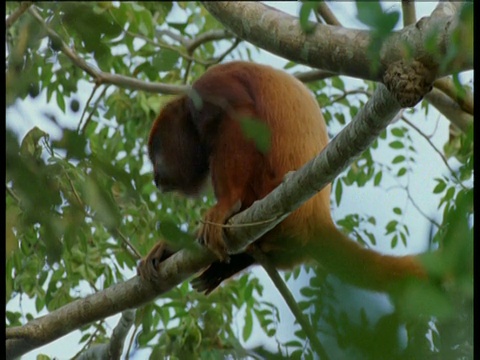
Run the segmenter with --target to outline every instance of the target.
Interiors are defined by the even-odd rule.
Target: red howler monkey
[[[267,66],[246,62],[232,62],[211,67],[193,84],[193,96],[180,96],[165,106],[152,126],[148,144],[149,157],[153,164],[155,184],[162,191],[176,190],[187,195],[196,195],[210,173],[217,202],[207,213],[199,235],[206,246],[218,256],[219,260],[213,263],[192,283],[195,289],[208,294],[224,280],[256,262],[248,252],[230,256],[230,262],[222,262],[226,257],[222,228],[211,223],[224,224],[232,215],[249,207],[256,200],[262,198],[279,185],[287,172],[297,170],[318,154],[328,143],[327,130],[320,108],[309,90],[299,81],[287,73]],[[327,186],[255,243],[279,269],[286,269],[313,258],[342,280],[361,287],[377,290],[387,290],[392,282],[411,276],[423,277],[425,272],[413,256],[398,257],[383,255],[362,247],[338,230],[331,219],[330,208],[330,186]],[[271,136],[271,145],[267,153],[260,152],[252,140],[245,138],[240,127],[239,120],[244,117],[254,118],[267,123]],[[149,279],[157,264],[172,254],[160,244],[155,246],[139,267],[140,275]]]

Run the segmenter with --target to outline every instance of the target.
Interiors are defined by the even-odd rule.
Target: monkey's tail
[[[353,285],[372,290],[379,291],[389,291],[400,282],[412,278],[426,279],[426,273],[417,256],[399,256],[383,255],[373,250],[365,248],[345,235],[332,224],[330,227],[324,228],[320,231],[316,233],[315,238],[308,244],[312,245],[311,253],[314,259],[318,261],[324,267],[342,280]]]

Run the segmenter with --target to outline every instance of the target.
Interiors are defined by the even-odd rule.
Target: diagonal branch
[[[317,10],[317,11],[324,20],[326,24],[337,26],[342,26],[342,25],[331,10],[326,2],[322,1],[318,3]]]
[[[19,7],[6,19],[6,29],[10,28],[18,19],[33,3],[34,2],[28,1],[23,1],[25,2],[21,2]]]
[[[425,95],[425,99],[431,103],[438,111],[448,119],[462,131],[466,132],[473,123],[473,116],[463,110],[456,101],[451,98],[441,91],[434,87],[431,92]]]
[[[473,116],[474,114],[474,101],[472,92],[468,89],[464,89],[464,94],[460,95],[458,90],[457,90],[453,81],[449,76],[444,78],[438,79],[433,83],[435,87],[443,92],[458,103],[462,110]]]
[[[270,194],[261,200],[256,202],[248,209],[233,217],[230,223],[236,225],[229,231],[231,251],[240,251],[276,225],[309,198],[314,195],[330,182],[373,142],[399,111],[400,107],[383,85],[379,85],[372,97],[349,125],[333,139],[323,152],[296,172],[287,175],[284,182]],[[77,300],[58,309],[45,316],[33,320],[21,327],[6,328],[6,350],[7,358],[17,357],[37,347],[44,345],[61,337],[76,329],[130,308],[134,308],[151,301],[185,280],[212,262],[216,258],[209,251],[195,243],[191,250],[181,250],[163,262],[158,271],[158,282],[148,283],[137,276],[123,283],[118,284],[82,299]],[[237,226],[243,224],[248,224],[275,217],[275,221],[266,222],[257,226]]]
[[[228,247],[231,253],[241,252],[247,243],[259,238],[274,227],[296,209],[331,182],[359,156],[362,152],[368,148],[401,109],[397,102],[383,85],[379,85],[377,89],[361,111],[355,117],[329,144],[322,152],[299,170],[286,175],[284,181],[266,197],[256,202],[248,209],[234,216],[228,221],[228,225],[236,225],[227,228]],[[242,225],[255,223],[260,221],[261,225],[247,227]],[[275,217],[275,221],[267,221]]]
[[[318,338],[317,334],[306,316],[303,314],[294,297],[281,277],[275,267],[265,254],[256,246],[253,249],[253,256],[258,263],[262,266],[267,273],[293,314],[310,341],[312,347],[322,360],[328,360],[329,358],[324,347]]]

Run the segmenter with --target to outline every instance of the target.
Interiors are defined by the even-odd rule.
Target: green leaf
[[[95,212],[95,218],[102,222],[108,229],[114,229],[118,227],[121,218],[117,207],[110,195],[107,193],[106,189],[100,186],[97,179],[92,175],[86,177],[86,180],[83,186],[84,197],[86,202]]]
[[[332,78],[331,82],[333,87],[338,89],[342,91],[346,90],[345,89],[345,85],[341,77],[337,76],[336,76]]]
[[[404,167],[403,167],[397,172],[397,176],[399,177],[403,176],[407,173],[407,169]]]
[[[270,130],[267,124],[256,119],[252,118],[245,117],[240,120],[240,125],[243,133],[246,138],[254,141],[255,145],[259,151],[265,154],[269,151],[270,147],[270,141],[271,135]]]
[[[380,34],[384,36],[388,35],[394,28],[400,19],[400,15],[398,11],[388,12],[384,12],[381,5],[379,1],[369,1],[367,2],[360,1],[356,2],[357,10],[357,17],[363,24],[367,25],[376,30],[376,34]]]
[[[447,185],[443,180],[439,179],[438,178],[438,183],[435,187],[433,191],[434,194],[436,194],[440,193],[444,191]]]
[[[400,149],[404,148],[404,146],[403,142],[396,140],[398,141],[393,141],[389,143],[389,147],[390,147],[394,149]]]
[[[187,248],[192,246],[194,239],[192,239],[191,235],[180,230],[178,226],[172,221],[165,220],[160,222],[160,231],[163,235],[168,243],[172,245],[176,248]]]
[[[451,200],[452,199],[453,199],[455,192],[455,187],[450,187],[447,191],[445,197],[443,198],[447,201]]]
[[[394,207],[396,208],[393,208],[393,212],[398,215],[401,215],[402,214],[402,210],[398,207]]]
[[[86,138],[82,135],[73,130],[65,129],[60,140],[52,142],[52,145],[57,148],[61,148],[66,150],[67,154],[67,158],[72,159],[83,159],[85,156],[86,142]]]
[[[169,71],[173,68],[175,68],[177,63],[179,60],[180,56],[178,52],[170,49],[162,49],[153,57],[152,61],[152,65],[156,71]]]
[[[391,247],[392,249],[396,247],[398,243],[398,236],[399,235],[395,234],[392,239],[391,242]]]
[[[245,325],[244,325],[242,334],[243,340],[244,341],[246,342],[250,337],[252,333],[253,327],[253,319],[252,312],[250,311],[246,311],[245,321]]]
[[[400,234],[400,237],[404,246],[407,246],[407,239],[405,233],[402,232],[398,234]]]
[[[346,121],[345,122],[345,117],[343,113],[335,113],[334,115],[337,120],[338,120],[341,125],[345,125]]]
[[[395,164],[405,161],[405,159],[406,159],[404,155],[398,155],[392,160],[392,164]]]
[[[315,2],[304,2],[301,7],[300,10],[299,17],[300,21],[300,25],[303,31],[308,34],[312,32],[315,28],[315,24],[309,21],[309,18],[312,11],[317,7],[317,3]]]
[[[391,220],[386,226],[387,233],[386,234],[393,232],[396,229],[398,222],[397,220]]]
[[[392,135],[396,136],[397,137],[403,137],[404,135],[404,129],[400,128],[393,128],[391,131]]]
[[[382,176],[383,175],[382,171],[380,171],[375,175],[374,180],[374,186],[378,186],[381,182]]]
[[[417,318],[420,314],[424,316],[431,316],[443,318],[447,318],[453,315],[453,308],[451,303],[448,299],[446,293],[433,285],[422,282],[412,282],[409,287],[405,289],[405,293],[403,297],[404,301],[401,306],[402,310],[402,313],[411,318]]]
[[[317,293],[312,289],[309,287],[304,287],[300,289],[300,293],[305,297],[307,298],[311,298],[315,297]]]
[[[57,104],[62,111],[63,112],[65,112],[66,107],[64,97],[62,93],[62,92],[57,90],[56,92],[56,96]]]
[[[343,189],[342,180],[340,179],[336,182],[335,191],[335,199],[338,207],[340,205]]]
[[[23,139],[20,148],[20,154],[24,156],[31,156],[36,158],[41,155],[43,147],[40,144],[40,140],[43,139],[48,140],[50,135],[39,128],[35,126],[30,130],[26,134]]]
[[[380,2],[378,1],[360,2],[356,2],[357,12],[357,18],[363,23],[372,27],[377,27],[380,20],[383,16],[383,11]]]

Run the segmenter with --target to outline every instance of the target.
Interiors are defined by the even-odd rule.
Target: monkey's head
[[[196,125],[194,124],[191,109],[188,105],[188,96],[182,96],[169,103],[164,107],[155,121],[150,132],[148,144],[148,153],[154,169],[154,182],[161,192],[177,191],[188,196],[197,195],[206,179],[209,171],[208,154],[206,147],[201,138]]]

